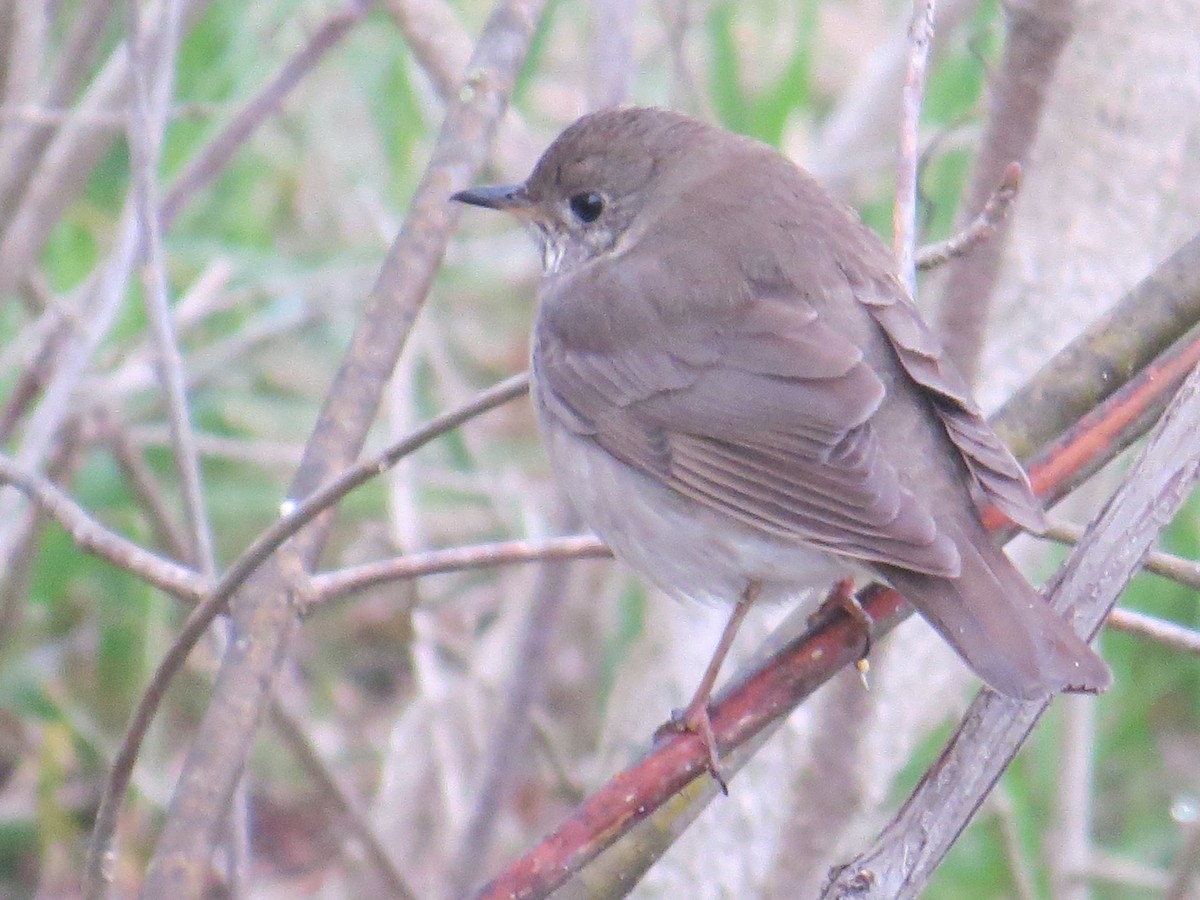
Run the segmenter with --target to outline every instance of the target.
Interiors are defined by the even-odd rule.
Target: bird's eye
[[[604,207],[604,200],[599,194],[592,192],[582,192],[572,196],[569,201],[570,209],[578,219],[584,223],[593,223],[601,214]]]

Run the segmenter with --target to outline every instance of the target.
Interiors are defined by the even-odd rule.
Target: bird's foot
[[[672,710],[670,720],[661,727],[655,734],[656,741],[674,734],[694,734],[700,741],[706,754],[706,769],[724,794],[729,795],[728,784],[719,764],[719,754],[708,708],[709,697],[696,695],[685,708]]]
[[[872,634],[873,620],[856,597],[853,578],[847,577],[837,582],[810,621],[820,620],[835,610],[841,610],[859,626],[863,635],[863,651],[855,664],[865,688],[869,689],[868,676],[870,669],[869,655],[873,647]]]

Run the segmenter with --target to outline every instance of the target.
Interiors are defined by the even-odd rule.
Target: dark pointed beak
[[[457,192],[450,198],[455,201],[484,208],[517,212],[529,206],[529,200],[523,185],[497,185],[472,188]]]

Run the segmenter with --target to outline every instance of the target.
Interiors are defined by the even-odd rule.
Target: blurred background
[[[372,588],[311,608],[245,774],[252,897],[386,896],[387,890],[322,779],[338,782],[419,897],[439,897],[483,879],[555,825],[583,795],[629,762],[700,677],[725,611],[684,608],[650,592],[616,564],[600,559],[456,571]],[[189,0],[183,15],[158,169],[161,197],[180,200],[163,232],[164,257],[219,568],[273,521],[383,257],[398,230],[490,6],[480,0],[243,3]],[[0,438],[5,452],[44,472],[108,527],[170,559],[187,554],[179,485],[142,283],[132,277],[103,309],[95,300],[121,248],[132,187],[123,75],[126,8],[97,0],[0,0]],[[546,7],[483,181],[520,181],[553,135],[586,110],[617,100],[672,105],[773,144],[810,169],[889,241],[896,133],[909,3],[875,0],[555,0]],[[1200,2],[1081,0],[1029,162],[978,382],[991,407],[1200,226]],[[1106,697],[1058,703],[936,876],[929,898],[1197,896],[1184,877],[1200,851],[1200,669],[1195,658],[1131,635],[1106,633],[1101,646],[1118,679]],[[131,710],[189,607],[81,551],[67,533],[6,492],[0,506],[5,568],[0,574],[0,897],[74,897],[102,780]],[[967,673],[915,620],[878,650],[872,692],[841,676],[800,711],[636,889],[639,897],[811,897],[830,865],[859,851],[930,763],[974,690]],[[321,569],[486,542],[579,533],[580,525],[550,478],[525,399],[468,422],[343,502]],[[467,211],[412,333],[369,442],[374,449],[526,366],[539,263],[531,241],[503,217]],[[999,2],[943,1],[921,128],[921,238],[952,234],[1006,32]],[[214,674],[220,642],[204,643],[172,690],[142,754],[122,820],[117,893],[135,893]],[[235,153],[191,189],[172,194],[193,161],[333,21],[343,28]],[[1124,603],[1197,629],[1200,615],[1193,590],[1143,574]],[[1164,534],[1164,549],[1194,559],[1200,549],[1193,505]],[[1028,542],[1021,555],[1034,578],[1047,577],[1061,553]],[[787,610],[761,610],[741,638],[747,653]],[[1106,494],[1102,486],[1063,514],[1083,523]],[[932,319],[940,287],[935,272],[919,291]],[[48,390],[71,365],[80,369],[63,397]]]

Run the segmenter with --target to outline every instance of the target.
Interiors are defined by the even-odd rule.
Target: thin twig
[[[1115,630],[1153,640],[1177,651],[1200,656],[1200,631],[1195,630],[1130,609],[1117,608],[1113,610],[1107,621],[1107,625]]]
[[[20,183],[20,202],[7,205],[0,201],[0,223],[5,226],[0,234],[0,296],[5,295],[27,275],[70,202],[83,190],[94,168],[103,159],[118,131],[97,133],[97,128],[83,119],[98,111],[111,112],[119,110],[128,96],[129,72],[127,49],[123,45],[114,50],[75,108],[71,122],[58,129],[38,160],[36,168]],[[190,25],[212,0],[183,0],[185,21]],[[158,21],[161,2],[150,0],[142,9],[148,20]],[[5,167],[0,167],[0,178],[5,176]]]
[[[108,529],[89,514],[65,492],[44,476],[21,467],[10,457],[0,454],[0,482],[9,484],[23,493],[66,531],[77,548],[100,558],[169,594],[190,603],[199,603],[211,584],[197,573],[148,551]]]
[[[33,98],[41,74],[40,70],[46,55],[46,43],[49,26],[47,6],[40,0],[15,0],[8,4],[8,19],[9,39],[4,61],[3,98],[4,103],[23,102]]]
[[[344,787],[327,766],[314,743],[307,733],[303,721],[288,710],[277,697],[267,708],[271,724],[319,792],[323,807],[338,815],[352,837],[361,845],[371,866],[388,891],[388,896],[402,900],[413,900],[417,896],[393,861],[381,839],[370,825],[367,815],[348,789]]]
[[[1200,591],[1200,563],[1153,549],[1147,556],[1144,565],[1145,570],[1161,576],[1187,587]],[[1049,526],[1041,536],[1068,546],[1076,545],[1086,531],[1082,526],[1052,518]]]
[[[29,505],[17,530],[19,537],[13,553],[15,564],[7,573],[0,590],[0,652],[7,650],[13,638],[19,637],[22,633],[18,626],[30,596],[29,589],[32,576],[39,559],[39,549],[45,536],[45,523],[52,517],[35,503]],[[63,486],[68,484],[80,465],[86,448],[85,442],[79,439],[79,428],[68,428],[46,468],[46,475],[34,477],[66,494]]]
[[[1091,697],[1071,696],[1060,700],[1063,722],[1060,753],[1056,762],[1057,776],[1054,829],[1056,850],[1050,855],[1049,864],[1055,900],[1088,900],[1090,893],[1088,886],[1072,878],[1072,873],[1088,866],[1092,853],[1091,831],[1096,739],[1096,705]]]
[[[107,446],[137,505],[146,517],[156,545],[175,559],[183,560],[188,558],[191,546],[183,529],[176,521],[150,467],[137,447],[133,443],[127,430],[121,427],[111,415],[104,415],[95,426],[101,439]]]
[[[116,5],[109,0],[88,0],[75,16],[70,34],[65,41],[54,72],[37,103],[38,108],[53,108],[65,105],[73,98],[102,45],[105,23]],[[65,125],[72,120],[75,111],[63,109],[63,119],[44,124],[8,122],[0,133],[0,158],[6,163],[0,169],[0,231],[7,224],[33,171],[54,134],[53,126]],[[113,119],[111,126],[115,130],[124,124],[123,117],[105,113]]]
[[[557,561],[591,558],[611,558],[611,551],[596,537],[588,535],[544,539],[539,541],[517,540],[455,547],[418,553],[314,575],[311,581],[312,608],[314,612],[322,606],[368,588],[388,583],[409,580],[429,575],[541,561]]]
[[[384,6],[395,21],[405,41],[421,68],[429,78],[438,94],[444,100],[452,98],[460,85],[472,51],[471,38],[450,5],[442,0],[385,0]]]
[[[903,90],[898,138],[896,178],[896,193],[893,216],[894,250],[899,277],[911,295],[915,295],[915,258],[917,238],[919,127],[931,41],[933,37],[935,0],[913,0],[913,15],[909,31],[910,50]]]
[[[471,183],[482,165],[521,68],[544,7],[544,0],[499,0],[486,24],[462,87],[447,114],[399,232],[386,257],[313,430],[302,461],[288,490],[292,497],[304,498],[358,458],[390,375],[427,297],[459,213],[448,196]],[[246,638],[233,643],[224,657],[213,693],[188,752],[142,889],[150,896],[194,896],[201,892],[206,858],[226,815],[229,800],[248,759],[253,737],[274,679],[290,654],[308,575],[325,546],[334,517],[328,515],[295,536],[286,549],[254,575],[253,585],[239,595],[231,611]]]
[[[71,107],[59,107],[36,104],[0,105],[0,124],[10,120],[34,125],[58,127],[68,122],[77,122],[81,124],[90,124],[99,129],[120,130],[128,124],[128,115],[121,112],[89,112],[79,113]],[[166,110],[166,121],[208,119],[220,116],[226,116],[240,108],[241,104],[218,103],[199,101],[175,103]],[[103,2],[104,7],[111,8],[111,3]]]
[[[295,468],[302,456],[302,447],[298,442],[286,441],[272,441],[260,438],[246,439],[198,433],[196,438],[198,450],[205,456],[250,463],[277,471],[280,467]],[[165,426],[151,425],[131,425],[126,433],[135,448],[166,447],[170,439]]]
[[[285,97],[364,16],[368,6],[366,0],[349,0],[346,6],[333,12],[316,28],[306,44],[284,64],[274,78],[243,106],[234,117],[199,151],[179,174],[164,196],[160,210],[162,229],[169,229],[179,212],[195,193],[215,179],[258,126],[278,110]]]
[[[1192,886],[1196,883],[1198,871],[1200,867],[1200,821],[1194,820],[1186,823],[1181,830],[1182,844],[1172,863],[1171,879],[1162,900],[1188,900],[1192,895]]]
[[[849,200],[856,177],[863,172],[881,172],[895,162],[895,131],[907,63],[911,52],[909,36],[912,14],[906,7],[899,22],[890,27],[885,41],[872,51],[853,82],[840,92],[835,105],[824,119],[812,147],[807,167],[833,194]],[[938,7],[938,26],[933,38],[933,54],[939,54],[947,41],[977,10],[980,0],[940,0]]]
[[[1165,871],[1107,853],[1096,852],[1086,869],[1075,873],[1077,878],[1094,882],[1107,883],[1120,888],[1151,892],[1156,895],[1164,893],[1169,887],[1170,875]]]
[[[178,1],[166,0],[162,12],[162,36],[158,43],[158,61],[151,59],[149,33],[140,20],[138,3],[129,4],[129,56],[133,87],[129,131],[134,204],[141,234],[139,266],[147,312],[156,353],[157,368],[166,403],[175,464],[180,477],[182,497],[190,534],[189,560],[207,579],[215,579],[216,567],[211,527],[204,499],[199,461],[188,403],[183,361],[171,316],[161,232],[157,214],[157,171],[167,102],[173,90],[175,56],[178,45],[181,9]]]
[[[454,7],[445,0],[385,0],[384,5],[394,20],[417,63],[430,80],[439,98],[446,104],[453,103],[468,73],[472,50],[472,38],[460,20]],[[525,165],[541,149],[535,146],[518,111],[510,107],[505,111],[495,136],[493,156],[503,169],[515,164]]]
[[[452,862],[445,896],[453,900],[464,896],[483,876],[474,862],[487,858],[501,804],[520,769],[519,761],[529,738],[529,711],[540,699],[547,656],[558,616],[569,589],[569,566],[563,562],[545,562],[540,568],[502,705],[488,749],[475,803]],[[563,502],[558,525],[569,530],[579,527],[579,516]]]
[[[1003,848],[1014,883],[1018,900],[1036,900],[1038,893],[1032,867],[1022,847],[1018,816],[1009,792],[1001,784],[989,795],[988,806],[995,816],[1000,831]]]
[[[965,228],[950,238],[921,248],[916,255],[915,265],[918,270],[925,271],[944,264],[950,260],[970,254],[978,245],[991,238],[1006,218],[1020,188],[1021,166],[1014,161],[1005,169],[1000,182],[977,217]]]
[[[637,7],[635,0],[593,0],[593,37],[591,41],[591,55],[587,80],[589,109],[594,110],[614,106],[628,101],[634,74],[634,24]]]
[[[24,468],[36,471],[52,448],[56,435],[72,411],[76,390],[98,346],[110,328],[123,301],[129,274],[139,247],[139,232],[132,205],[127,201],[108,258],[94,270],[80,291],[77,318],[79,325],[66,336],[54,373],[26,427],[15,463]],[[0,238],[0,294],[4,293],[5,279],[19,281],[78,184],[104,152],[103,142],[84,140],[62,128],[47,152],[21,203],[21,210],[28,210],[29,221],[22,219],[24,212],[18,211]],[[123,49],[111,58],[88,92],[97,104],[109,108],[125,96],[129,70],[127,53]],[[0,491],[0,570],[8,571],[2,563],[10,557],[14,541],[13,523],[19,520],[19,502],[10,491]],[[182,15],[195,15],[209,0],[182,0]],[[152,2],[144,10],[149,20],[162,23],[161,2]],[[165,34],[156,33],[149,52],[157,53]],[[79,107],[92,108],[86,97]]]

